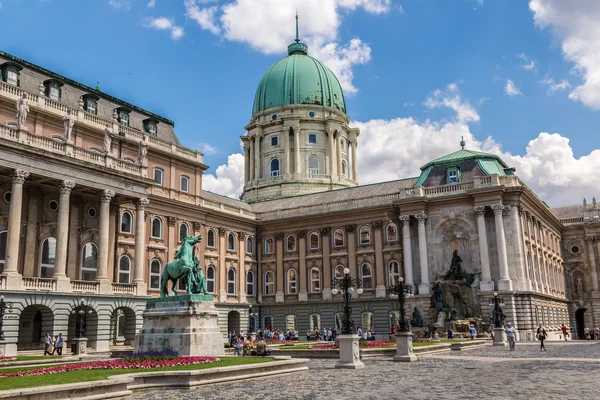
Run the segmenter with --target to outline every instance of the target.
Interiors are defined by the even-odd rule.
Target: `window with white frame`
[[[309,316],[310,326],[310,331],[313,332],[317,330],[321,331],[321,321],[320,314],[312,314]]]
[[[398,262],[394,260],[391,260],[388,264],[388,280],[389,286],[394,286],[399,282],[400,274],[400,267]]]
[[[117,119],[120,125],[125,126],[129,126],[130,120],[130,110],[129,110],[121,108],[117,109]]]
[[[271,160],[270,165],[270,176],[279,176],[280,174],[280,163],[278,159],[276,158],[275,158]]]
[[[227,279],[227,294],[230,295],[235,295],[236,293],[236,274],[235,269],[231,268],[228,270]]]
[[[372,290],[373,288],[372,275],[372,267],[369,263],[365,263],[361,265],[360,269],[360,273],[361,285],[363,290]]]
[[[394,223],[388,223],[386,227],[386,240],[389,244],[389,242],[394,242],[398,241],[398,228],[396,224]]]
[[[180,177],[180,191],[183,192],[188,193],[189,191],[189,182],[190,180],[188,176],[182,175]]]
[[[248,237],[246,243],[246,253],[252,255],[254,251],[254,242],[252,237]]]
[[[272,136],[270,139],[270,145],[273,146],[277,146],[278,144],[278,136]]]
[[[207,233],[207,247],[211,248],[215,248],[216,246],[216,235],[214,229],[209,229]]]
[[[287,294],[293,295],[297,293],[297,277],[296,270],[292,268],[287,271]]]
[[[157,121],[152,119],[147,119],[143,121],[143,125],[144,131],[150,135],[151,136],[156,137],[157,135]]]
[[[152,219],[151,226],[151,237],[155,239],[162,239],[162,219],[159,217],[155,217]]]
[[[341,166],[342,170],[341,173],[342,171],[342,176],[346,176],[346,171],[347,167],[346,166],[346,162],[344,161],[342,161]]]
[[[118,283],[123,284],[129,284],[131,281],[131,267],[132,262],[131,258],[127,255],[122,255],[119,260],[118,277]]]
[[[2,273],[5,267],[6,255],[7,241],[8,233],[5,229],[5,231],[0,231],[0,273]]]
[[[313,133],[310,133],[308,136],[308,143],[313,144],[317,144],[317,134]]]
[[[208,293],[214,294],[215,292],[215,281],[216,271],[214,266],[211,265],[207,267],[206,277],[207,289]]]
[[[91,114],[97,115],[98,103],[99,98],[93,95],[85,95],[84,98],[84,103],[85,111]]]
[[[184,242],[182,241],[186,238],[185,237],[189,236],[189,227],[187,223],[183,222],[179,224],[179,242]]]
[[[371,243],[371,235],[370,228],[367,226],[362,226],[360,229],[359,233],[360,237],[360,244],[362,245],[366,245]]]
[[[121,216],[121,225],[120,229],[121,233],[131,234],[133,230],[133,217],[130,211],[124,211]]]
[[[310,271],[310,285],[311,293],[319,293],[321,290],[321,273],[319,268],[317,267],[313,267]]]
[[[44,278],[48,278],[52,277],[54,270],[54,266],[56,254],[56,237],[48,237],[44,239],[41,248],[40,277]]]
[[[61,89],[62,83],[54,80],[50,80],[50,81],[45,82],[46,90],[46,95],[49,99],[57,101],[60,101],[61,97]]]
[[[96,279],[97,269],[98,252],[98,248],[96,244],[92,242],[88,242],[83,246],[82,251],[81,268],[80,275],[80,279],[86,281],[93,281]]]
[[[320,238],[318,233],[316,232],[311,232],[309,236],[309,250],[318,250],[320,247]]]
[[[265,239],[264,248],[264,253],[267,254],[272,254],[274,249],[274,243],[272,238],[267,238]]]
[[[454,184],[459,182],[459,172],[458,168],[454,167],[452,167],[447,169],[447,183],[450,184]]]
[[[296,250],[296,237],[293,235],[288,235],[286,239],[286,251],[289,252],[295,252]]]
[[[340,279],[344,277],[344,272],[343,272],[345,267],[342,265],[339,264],[335,266],[334,270],[334,274],[333,274],[335,279]]]
[[[163,186],[164,182],[164,171],[163,169],[158,167],[154,167],[153,172],[153,179],[155,183],[161,186]]]
[[[333,247],[336,248],[344,247],[345,243],[345,238],[344,231],[341,229],[337,229],[334,231],[333,238],[334,236],[333,243]]]
[[[9,63],[6,63],[0,66],[0,70],[1,74],[0,75],[4,81],[12,85],[16,86],[20,86],[20,71],[22,67],[18,65]]]
[[[150,264],[150,289],[155,290],[159,290],[161,285],[161,262],[159,259],[153,258]]]
[[[266,296],[270,296],[274,294],[274,276],[273,272],[269,271],[266,271],[264,277],[264,295]]]
[[[247,272],[247,277],[246,283],[247,281],[246,295],[249,296],[253,296],[255,295],[254,286],[255,288],[254,277],[254,272],[250,270],[250,271]]]
[[[236,249],[236,237],[234,233],[230,232],[228,236],[227,246],[227,250],[230,251],[235,251]]]
[[[319,174],[319,160],[317,156],[315,155],[310,155],[308,158],[308,174],[312,175],[317,174]]]

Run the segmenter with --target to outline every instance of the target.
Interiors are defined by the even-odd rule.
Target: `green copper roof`
[[[308,49],[306,45],[300,42],[297,35],[296,41],[288,46],[288,56],[278,61],[269,68],[262,78],[256,91],[253,107],[253,115],[270,108],[293,104],[302,104],[326,106],[335,108],[345,113],[346,107],[343,93],[340,83],[331,70],[318,60],[308,55]]]
[[[421,170],[427,169],[430,166],[448,164],[454,164],[458,162],[462,162],[470,160],[477,160],[482,159],[490,161],[494,161],[500,164],[503,169],[508,167],[499,157],[493,154],[462,149],[457,151],[436,159],[428,163],[421,168]]]

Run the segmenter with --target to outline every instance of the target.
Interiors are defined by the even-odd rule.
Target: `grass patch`
[[[106,379],[110,376],[143,372],[174,371],[194,370],[260,363],[274,361],[274,359],[269,357],[229,357],[223,358],[218,362],[203,364],[168,367],[149,369],[123,369],[101,370],[89,370],[71,371],[63,373],[5,378],[0,378],[0,390],[8,390],[51,385],[75,383],[102,380]],[[14,372],[15,368],[10,369],[1,369],[0,373],[9,372]],[[36,368],[23,368],[18,370],[38,369]]]

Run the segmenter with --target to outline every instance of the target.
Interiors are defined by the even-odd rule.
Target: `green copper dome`
[[[297,38],[295,42],[288,46],[288,56],[278,61],[269,68],[261,80],[256,92],[253,107],[253,115],[268,109],[285,105],[296,104],[317,105],[331,107],[346,113],[346,107],[343,92],[338,80],[331,70],[318,60],[308,55],[307,46]]]

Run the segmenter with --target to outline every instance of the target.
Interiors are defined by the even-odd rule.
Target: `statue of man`
[[[576,286],[577,293],[582,294],[583,292],[583,284],[581,276],[578,276],[577,279]]]
[[[17,125],[17,129],[22,130],[27,130],[25,124],[29,110],[29,107],[27,101],[27,95],[25,92],[17,102],[16,108],[17,110],[16,121]]]
[[[595,197],[593,197],[592,202],[593,208],[597,208],[597,202]]]
[[[583,208],[586,209],[587,209],[587,201],[585,197],[583,200]]]
[[[111,153],[112,143],[112,130],[110,126],[110,124],[106,124],[104,133],[103,150],[104,153],[109,154]]]
[[[75,120],[74,116],[72,115],[71,110],[68,110],[67,114],[63,117],[64,129],[64,141],[66,142],[70,142],[71,135]]]
[[[138,158],[138,161],[140,165],[145,165],[146,161],[148,144],[147,142],[147,138],[144,134],[144,138],[140,143]]]

